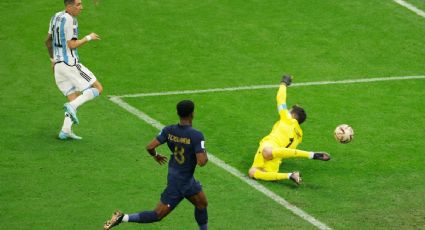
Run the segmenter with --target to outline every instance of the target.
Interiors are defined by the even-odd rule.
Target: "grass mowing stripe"
[[[418,15],[421,16],[425,18],[425,12],[419,9],[415,6],[403,0],[395,0],[393,1],[404,7],[412,11]]]
[[[158,96],[172,95],[185,94],[191,94],[206,93],[215,92],[232,91],[249,90],[262,89],[273,88],[277,88],[279,85],[256,85],[252,86],[231,87],[227,88],[219,88],[196,90],[169,91],[164,92],[144,93],[134,94],[130,94],[118,96],[110,96],[111,100],[116,97],[125,98],[141,97]],[[400,76],[398,77],[386,77],[372,78],[352,79],[333,81],[321,81],[313,82],[295,83],[290,86],[292,87],[308,86],[319,85],[343,84],[371,82],[386,81],[404,80],[417,79],[425,79],[425,76]]]
[[[315,218],[297,207],[291,204],[287,201],[262,185],[255,181],[249,178],[236,169],[226,163],[212,154],[208,153],[210,161],[216,165],[240,179],[252,187],[261,192],[296,215],[307,221],[319,229],[323,230],[327,230],[331,229],[330,227]],[[135,115],[140,119],[146,122],[152,126],[160,130],[165,126],[149,116],[143,112],[125,102],[120,97],[112,96],[109,99],[114,103],[121,107],[127,111]]]

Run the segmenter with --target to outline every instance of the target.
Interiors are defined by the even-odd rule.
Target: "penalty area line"
[[[331,228],[299,208],[293,205],[281,197],[265,187],[256,181],[249,178],[245,175],[233,167],[227,164],[223,161],[209,152],[208,151],[209,161],[238,178],[282,206],[301,218],[307,221],[319,229],[324,230],[330,230]],[[127,103],[118,96],[110,96],[109,100],[116,104],[128,112],[134,115],[149,124],[153,127],[159,129],[157,130],[162,130],[165,126],[145,113]]]
[[[425,18],[425,12],[413,5],[403,0],[393,0],[393,1],[402,6],[412,11],[418,15]]]
[[[218,88],[195,90],[169,91],[161,92],[145,93],[129,94],[117,96],[111,95],[111,98],[117,97],[124,98],[147,97],[156,96],[176,95],[183,94],[195,94],[216,92],[235,91],[250,90],[263,89],[274,88],[278,88],[278,85],[255,85],[251,86],[246,86],[223,88]],[[332,81],[323,81],[309,82],[297,83],[291,84],[291,88],[294,87],[299,87],[321,85],[343,84],[364,83],[372,82],[389,81],[402,80],[421,79],[425,79],[425,76],[401,76],[397,77],[389,77],[369,78],[355,79],[351,79]]]

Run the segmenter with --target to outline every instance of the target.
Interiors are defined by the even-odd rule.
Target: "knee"
[[[170,213],[172,209],[171,208],[169,205],[161,204],[162,205],[158,205],[156,209],[153,211],[155,212],[157,217],[157,221],[160,221]]]
[[[96,88],[99,94],[99,95],[103,92],[103,88],[102,84],[98,81],[97,81],[91,86],[95,88]]]
[[[207,208],[208,204],[208,202],[205,196],[203,195],[199,197],[201,198],[197,200],[195,204],[195,207],[200,210],[205,209]]]
[[[254,175],[257,169],[258,168],[253,168],[255,167],[251,168],[250,168],[248,172],[248,176],[251,178],[254,178]]]
[[[266,147],[262,150],[262,154],[264,158],[264,159],[268,160],[272,160],[273,158],[272,150],[274,150],[270,147]]]
[[[103,86],[99,84],[98,85],[94,87],[98,90],[100,96],[101,93],[102,95],[103,90]]]
[[[158,221],[160,221],[168,214],[166,212],[158,211],[156,211],[156,213]]]
[[[208,205],[208,204],[207,200],[202,200],[204,201],[200,201],[196,206],[197,209],[206,209]]]

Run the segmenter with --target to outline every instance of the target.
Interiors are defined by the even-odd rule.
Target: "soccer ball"
[[[351,126],[350,126],[346,124],[342,124],[338,126],[337,126],[334,132],[334,135],[337,141],[344,144],[351,142],[354,136],[354,132]]]

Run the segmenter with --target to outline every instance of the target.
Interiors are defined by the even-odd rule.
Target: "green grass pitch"
[[[143,149],[159,131],[107,99],[111,95],[278,84],[282,73],[293,73],[296,83],[320,81],[399,76],[425,76],[425,19],[390,0],[378,1],[359,0],[355,1],[258,1],[254,0],[178,1],[111,1],[101,0],[98,6],[86,0],[79,22],[81,36],[93,31],[101,35],[102,41],[91,43],[79,49],[81,61],[92,70],[105,87],[104,95],[79,109],[80,126],[74,126],[75,132],[83,137],[83,141],[60,141],[56,138],[63,121],[62,105],[65,99],[56,88],[44,42],[51,15],[63,8],[63,1],[19,1],[5,0],[0,2],[0,46],[2,53],[0,60],[0,135],[0,213],[1,229],[99,229],[117,207],[126,212],[137,212],[154,208],[166,183],[166,168],[156,164]],[[297,87],[288,88],[288,104],[301,103],[308,112],[307,122],[302,126],[305,137],[300,149],[329,151],[333,158],[329,163],[297,159],[286,160],[281,167],[281,171],[301,170],[305,183],[298,187],[289,182],[259,182],[267,188],[334,229],[423,229],[425,225],[424,134],[423,130],[425,122],[424,79]],[[277,117],[275,102],[276,88],[199,94],[129,98],[123,100],[165,125],[176,123],[175,105],[180,99],[192,98],[197,105],[194,125],[205,133],[209,152],[245,174],[252,162],[259,140],[269,132]],[[214,164],[197,169],[196,177],[202,182],[209,201],[209,229],[317,229],[310,224]],[[183,203],[161,222],[149,225],[124,224],[116,229],[197,229],[192,207],[187,201]],[[355,139],[348,145],[338,144],[332,137],[333,128],[342,123],[348,123],[355,129]],[[418,0],[410,0],[419,8],[425,11],[425,4]],[[168,153],[166,147],[160,147],[162,153]]]

